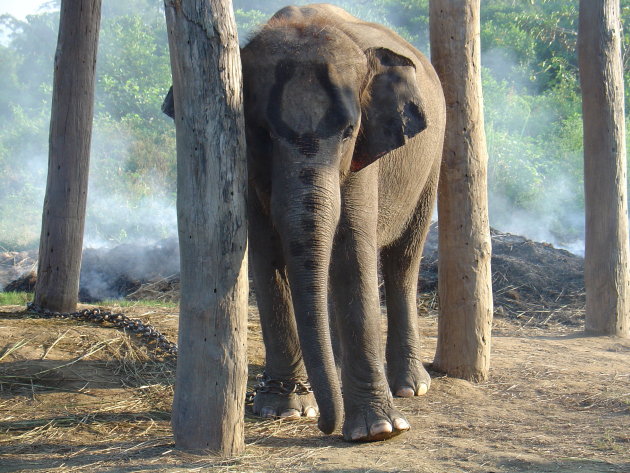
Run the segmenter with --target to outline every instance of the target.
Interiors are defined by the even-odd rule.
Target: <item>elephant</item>
[[[266,351],[265,379],[254,400],[254,412],[265,417],[319,417],[318,426],[327,435],[341,427],[344,439],[350,441],[370,441],[387,439],[410,429],[409,421],[394,407],[393,396],[410,397],[426,393],[431,379],[422,363],[417,318],[417,283],[422,252],[436,198],[447,109],[439,79],[427,58],[394,32],[384,26],[359,20],[341,8],[324,3],[280,9],[252,38],[241,51],[248,168],[248,213],[250,262]],[[379,267],[384,281],[388,336],[383,344],[379,287]],[[166,100],[162,110],[173,116],[172,96]]]

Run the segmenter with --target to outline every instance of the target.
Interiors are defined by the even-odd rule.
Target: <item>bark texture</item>
[[[487,203],[487,153],[484,129],[480,66],[480,0],[430,0],[430,28],[432,61],[442,82],[447,106],[447,125],[438,193],[439,231],[439,284],[440,312],[438,344],[434,364],[435,368],[450,375],[474,381],[481,381],[487,377],[489,367],[493,305],[490,267],[491,251]]]
[[[43,212],[38,265],[38,277],[35,289],[35,304],[54,311],[74,311],[77,304],[88,185],[89,159],[93,115],[95,68],[100,20],[101,0],[61,0],[59,36],[55,58],[53,91],[49,143],[49,155],[47,184]]]
[[[618,0],[580,0],[578,45],[580,77],[583,102],[585,192],[586,227],[585,259],[586,313],[586,331],[596,334],[630,337],[628,253],[628,223],[624,104],[624,88],[622,72],[621,43],[621,29]]]
[[[248,281],[247,276],[246,191],[246,170],[241,67],[236,27],[231,0],[166,0],[165,5],[172,69],[177,147],[178,187],[177,206],[181,264],[181,293],[179,335],[179,352],[172,421],[176,444],[181,449],[212,452],[227,456],[239,454],[244,448],[244,405],[247,370],[246,347]]]

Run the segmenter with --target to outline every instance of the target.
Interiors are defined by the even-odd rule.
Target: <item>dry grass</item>
[[[141,461],[146,469],[185,467],[186,471],[242,471],[243,462],[248,463],[248,472],[269,466],[269,458],[252,453],[230,460],[202,458],[175,451],[169,422],[174,380],[174,361],[156,361],[147,347],[122,332],[63,320],[42,320],[17,311],[4,320],[28,327],[27,337],[11,343],[0,350],[0,389],[0,456],[11,471],[13,465],[30,470],[61,471],[93,471],[123,462]],[[300,437],[318,435],[314,422],[264,421],[248,414],[246,421],[248,428],[247,444],[252,448],[278,437]],[[175,335],[174,318],[163,308],[156,309],[143,307],[135,316],[151,322],[171,338]],[[281,460],[290,448],[277,451],[277,471],[292,471],[293,466],[316,454],[318,450],[289,455],[290,461]],[[263,360],[254,358],[252,370],[259,371]],[[57,360],[62,353],[74,353],[70,360]],[[52,338],[49,331],[51,324],[59,329]],[[254,372],[249,382],[254,383]]]
[[[179,293],[180,287],[179,274],[167,277],[144,284],[137,290],[125,297],[131,301],[136,301],[147,300],[156,301],[160,303],[176,303],[179,299]]]
[[[557,323],[558,331],[507,318],[496,319],[492,377],[488,382],[477,385],[445,377],[435,377],[430,393],[424,398],[397,401],[397,406],[409,417],[414,430],[389,442],[366,445],[347,445],[337,436],[323,436],[312,421],[288,422],[264,420],[246,414],[246,453],[230,460],[186,454],[175,449],[169,424],[175,368],[172,362],[159,362],[138,340],[115,330],[72,321],[29,318],[19,307],[5,307],[0,317],[4,343],[0,345],[0,471],[49,471],[53,472],[92,471],[178,471],[255,472],[342,471],[361,472],[410,471],[423,473],[545,471],[566,473],[580,471],[594,473],[630,471],[628,424],[630,412],[630,381],[627,365],[630,344],[621,340],[580,338],[572,327]],[[150,322],[172,339],[176,338],[177,313],[175,308],[137,306],[124,309],[129,316]],[[264,362],[261,335],[253,307],[249,327],[250,385]],[[427,359],[434,349],[437,320],[431,300],[423,300],[421,323]],[[570,363],[578,357],[582,364]]]

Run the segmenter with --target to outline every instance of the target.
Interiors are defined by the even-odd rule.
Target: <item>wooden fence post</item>
[[[628,233],[627,175],[624,107],[624,89],[621,44],[622,39],[618,0],[580,0],[578,48],[584,131],[584,169],[586,225],[585,245],[586,331],[594,334],[630,337],[630,277],[628,265],[629,250]]]
[[[47,185],[43,210],[38,266],[34,303],[46,309],[63,312],[74,311],[77,306],[87,197],[91,137],[93,116],[96,57],[101,14],[101,0],[61,0],[60,23],[55,63],[49,144],[49,155]]]
[[[247,371],[246,348],[248,288],[247,267],[246,170],[241,67],[236,25],[230,0],[166,0],[165,5],[172,69],[177,148],[177,208],[181,263],[181,292],[179,334],[179,351],[172,421],[176,444],[181,449],[212,452],[227,456],[239,454],[244,448],[244,408]]]
[[[439,231],[439,287],[440,309],[438,344],[434,364],[435,368],[453,376],[475,381],[485,380],[489,369],[493,307],[490,264],[491,252],[487,199],[487,153],[484,128],[480,62],[480,0],[430,0],[430,28],[432,61],[443,84],[447,108],[446,132],[438,195]]]

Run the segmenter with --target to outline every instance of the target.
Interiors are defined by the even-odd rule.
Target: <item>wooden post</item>
[[[578,48],[584,131],[585,208],[586,215],[585,268],[586,303],[586,331],[594,334],[630,337],[630,322],[628,256],[628,221],[624,103],[624,88],[621,49],[621,29],[618,0],[580,0]]]
[[[43,212],[39,253],[38,272],[34,303],[49,310],[66,312],[75,310],[77,305],[88,185],[89,161],[93,115],[95,70],[100,18],[101,0],[62,0],[61,4],[58,43],[55,58],[53,90],[49,144],[49,157],[47,183]]]
[[[244,448],[244,408],[247,371],[246,347],[248,287],[247,269],[246,170],[241,67],[236,25],[230,0],[165,0],[172,71],[177,148],[177,208],[181,263],[181,293],[179,335],[179,351],[172,422],[177,447],[188,450],[212,452],[227,456],[239,454]]]
[[[481,381],[487,377],[489,368],[493,306],[490,264],[491,254],[487,201],[487,153],[484,128],[480,67],[480,0],[430,0],[430,31],[432,60],[444,88],[447,107],[447,123],[438,195],[439,231],[439,287],[440,309],[438,344],[434,364],[435,368],[450,375],[474,381]]]

